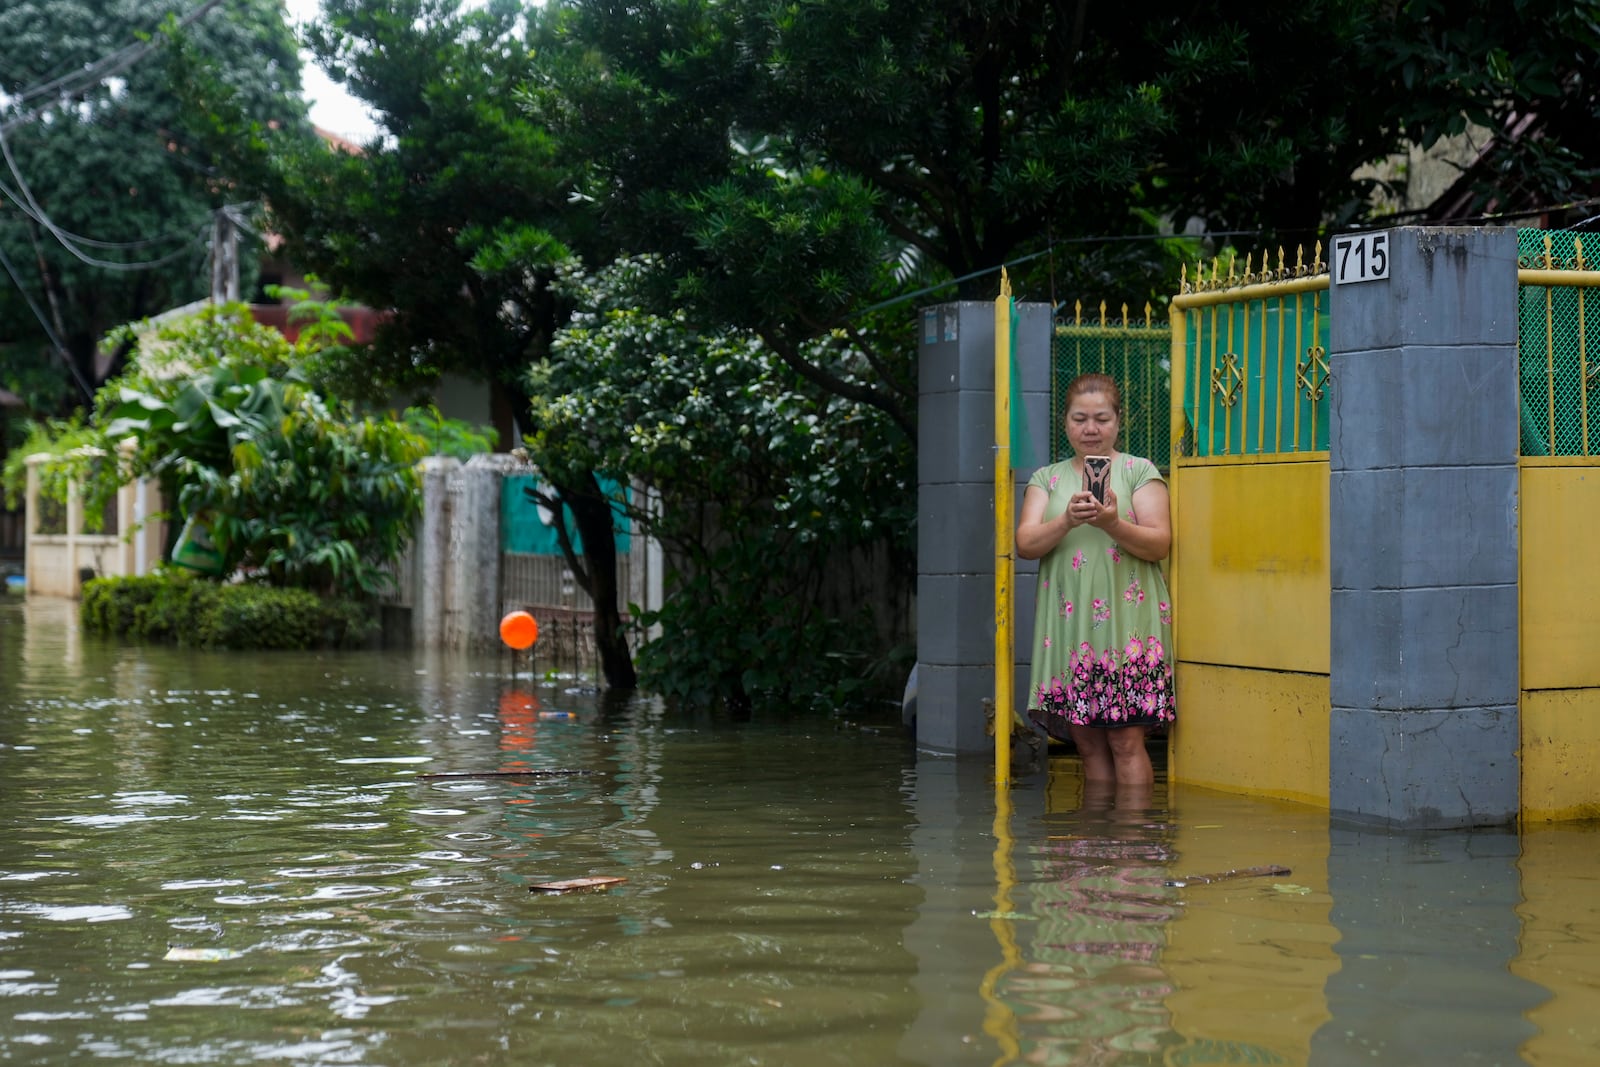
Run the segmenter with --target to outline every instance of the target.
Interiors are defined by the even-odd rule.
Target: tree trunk
[[[592,471],[587,473],[574,484],[553,483],[561,504],[571,510],[584,548],[581,564],[568,539],[558,512],[555,528],[569,568],[594,605],[595,642],[605,686],[616,690],[637,689],[637,677],[617,603],[617,560],[611,507]],[[535,430],[525,399],[504,381],[491,391],[502,398],[524,437],[531,437]]]
[[[612,506],[601,490],[594,476],[590,473],[584,485],[574,486],[557,483],[556,489],[566,507],[571,510],[581,539],[585,566],[574,572],[594,604],[595,641],[605,683],[609,688],[632,689],[637,687],[637,677],[617,604],[617,563]]]

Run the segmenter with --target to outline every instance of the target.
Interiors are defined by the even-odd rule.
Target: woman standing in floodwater
[[[1065,428],[1074,457],[1036,470],[1026,489],[1015,539],[1019,557],[1040,560],[1028,714],[1054,738],[1073,741],[1083,760],[1085,779],[1138,787],[1154,777],[1144,739],[1149,726],[1174,719],[1170,597],[1159,565],[1172,546],[1168,486],[1151,460],[1116,451],[1121,415],[1121,394],[1113,378],[1103,374],[1084,374],[1068,386]],[[1109,480],[1102,503],[1088,490],[1084,457],[1109,457]]]

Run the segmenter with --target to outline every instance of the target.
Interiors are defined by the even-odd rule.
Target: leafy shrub
[[[368,606],[349,599],[323,598],[306,590],[255,585],[223,585],[174,571],[145,576],[94,579],[85,583],[80,604],[80,621],[89,632],[209,649],[254,650],[299,650],[355,647],[364,643],[377,626]]]

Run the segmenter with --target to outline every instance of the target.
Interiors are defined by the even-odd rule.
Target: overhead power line
[[[0,135],[35,121],[48,108],[48,104],[29,109],[25,106],[34,100],[69,98],[122,72],[151,54],[159,45],[159,39],[154,38],[128,44],[78,71],[20,90],[9,98],[19,113],[9,121],[0,122]],[[182,29],[197,21],[221,4],[223,0],[207,0],[177,19],[176,27]]]
[[[155,269],[174,261],[188,250],[182,246],[164,256],[155,259],[131,263],[99,258],[84,251],[75,244],[73,235],[56,224],[37,200],[16,162],[5,134],[0,130],[0,154],[22,194],[22,200],[17,204],[28,216],[46,229],[66,251],[85,264],[104,269],[121,272],[132,272]],[[8,197],[13,195],[11,190],[0,185]]]

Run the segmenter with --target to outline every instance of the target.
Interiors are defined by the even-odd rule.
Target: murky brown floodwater
[[[504,676],[509,662],[382,654],[250,656],[117,647],[78,634],[66,603],[0,597],[0,1063],[492,1065],[721,1064],[1583,1064],[1600,1062],[1600,839],[1590,826],[1530,832],[1386,835],[1333,829],[1319,812],[1183,790],[1131,811],[1084,793],[1068,757],[1015,786],[999,819],[986,767],[916,755],[901,738],[895,713],[880,724],[761,716],[750,725],[674,716],[647,699],[621,703]],[[604,895],[539,896],[530,884],[598,874],[629,879]],[[1291,875],[1171,888],[1168,879],[1262,864],[1289,866]],[[419,779],[420,772],[514,768],[589,772],[545,778]]]

